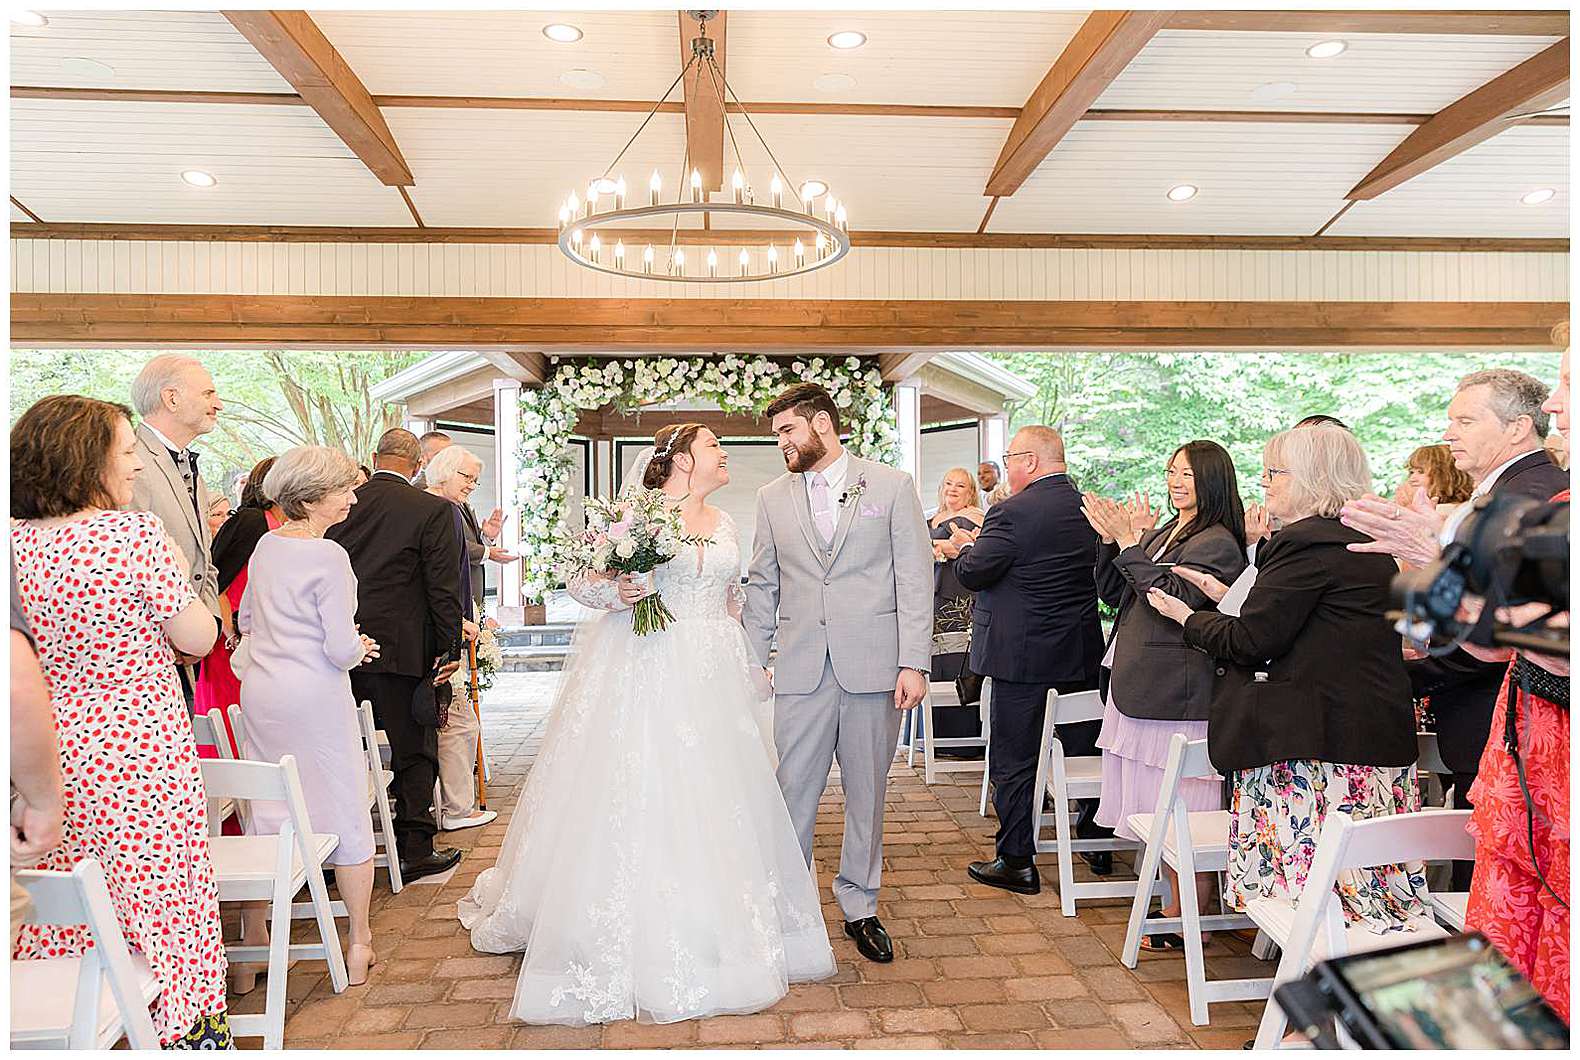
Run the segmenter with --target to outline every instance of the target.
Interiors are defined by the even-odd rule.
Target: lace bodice
[[[720,510],[718,525],[704,546],[687,546],[674,558],[653,571],[654,585],[676,620],[738,617],[740,609],[740,547],[737,527],[728,513]],[[613,583],[596,579],[576,579],[569,588],[572,596],[585,605],[606,610],[624,610]]]

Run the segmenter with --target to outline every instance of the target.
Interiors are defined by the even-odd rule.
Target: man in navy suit
[[[943,552],[959,555],[954,569],[962,585],[974,592],[970,665],[975,672],[993,678],[989,760],[999,827],[994,861],[972,863],[968,873],[980,882],[1021,893],[1039,893],[1040,883],[1033,859],[1032,815],[1037,763],[1049,688],[1070,692],[1096,688],[1102,646],[1094,572],[1098,539],[1081,512],[1081,494],[1068,479],[1062,437],[1047,426],[1027,426],[1016,433],[1004,460],[1011,496],[990,508],[978,534],[958,529]],[[1093,751],[1098,722],[1071,728],[1093,730],[1060,734]]]

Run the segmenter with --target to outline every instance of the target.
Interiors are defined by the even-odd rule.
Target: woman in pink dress
[[[51,396],[32,406],[12,427],[11,539],[20,598],[50,687],[64,781],[64,826],[61,846],[31,868],[68,870],[88,857],[101,862],[117,920],[129,944],[147,960],[159,983],[153,1020],[163,1046],[213,1049],[230,1045],[225,992],[226,961],[207,831],[207,809],[193,737],[172,651],[202,655],[217,636],[213,617],[192,593],[189,570],[158,518],[147,512],[115,510],[131,502],[133,481],[142,468],[126,408],[78,396]],[[17,959],[79,956],[92,945],[82,927],[23,926],[12,956]]]
[[[278,506],[266,498],[262,491],[262,482],[276,459],[271,456],[259,462],[249,473],[238,510],[221,528],[213,540],[212,553],[222,597],[228,605],[229,620],[226,625],[224,638],[218,641],[202,663],[194,693],[194,714],[206,714],[217,710],[221,729],[229,740],[232,757],[240,757],[240,739],[230,728],[229,707],[240,703],[240,684],[231,667],[231,653],[239,638],[235,620],[248,579],[248,564],[259,540],[284,522]],[[215,757],[215,750],[207,745],[199,745],[200,757]],[[227,822],[227,835],[233,826]]]

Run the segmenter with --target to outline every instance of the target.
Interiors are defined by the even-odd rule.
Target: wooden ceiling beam
[[[1197,10],[1176,12],[1167,24],[1166,29],[1220,32],[1285,32],[1529,36],[1565,36],[1569,34],[1569,11],[1560,10],[1252,10],[1226,11]]]
[[[1569,93],[1569,38],[1563,39],[1442,109],[1427,122],[1415,130],[1345,196],[1352,201],[1369,200],[1400,185],[1518,123],[1514,115],[1542,109],[1565,99]]]
[[[440,349],[525,348],[542,352],[649,352],[731,348],[791,352],[903,353],[955,349],[1227,348],[1242,349],[1425,348],[1552,349],[1551,326],[1570,312],[1566,302],[1016,301],[697,299],[519,299],[484,297],[351,297],[337,296],[13,294],[10,302],[13,345],[389,347]],[[444,398],[455,405],[481,392],[481,380],[468,375]]]
[[[290,84],[365,165],[387,186],[411,186],[415,182],[384,118],[365,87],[305,11],[225,11],[226,18]]]
[[[688,72],[683,82],[688,165],[699,173],[704,191],[719,191],[724,186],[725,124],[724,87],[700,59]],[[726,37],[728,12],[721,10],[705,23],[719,74],[726,72]],[[681,63],[686,64],[693,58],[693,40],[700,36],[699,25],[686,11],[678,12]]]
[[[880,373],[886,382],[901,382],[915,374],[933,355],[932,351],[917,352],[909,351],[881,354],[879,358]]]
[[[1172,233],[1090,234],[852,230],[853,247],[985,249],[1364,251],[1567,253],[1571,247],[1568,238],[1485,237],[1196,235]],[[13,223],[11,238],[129,241],[487,244],[543,245],[556,243],[557,230],[546,228],[502,228],[327,226],[198,225],[56,222],[45,225]],[[727,246],[762,243],[771,235],[783,240],[784,231],[719,230],[683,230],[677,235],[681,244]],[[667,243],[671,233],[666,230],[627,230],[624,236]]]
[[[1085,21],[1029,98],[1016,120],[984,189],[984,196],[1012,196],[1146,43],[1170,20],[1171,11],[1094,11]]]
[[[507,377],[527,385],[540,386],[548,375],[548,363],[546,354],[530,352],[489,349],[478,351],[479,355]]]

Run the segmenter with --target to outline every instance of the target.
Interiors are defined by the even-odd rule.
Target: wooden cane
[[[486,809],[486,788],[484,776],[484,754],[480,708],[480,696],[477,672],[476,642],[472,641],[468,646],[469,676],[469,686],[471,705],[477,720],[477,755],[475,769],[475,778],[477,793],[477,802],[479,809]]]

